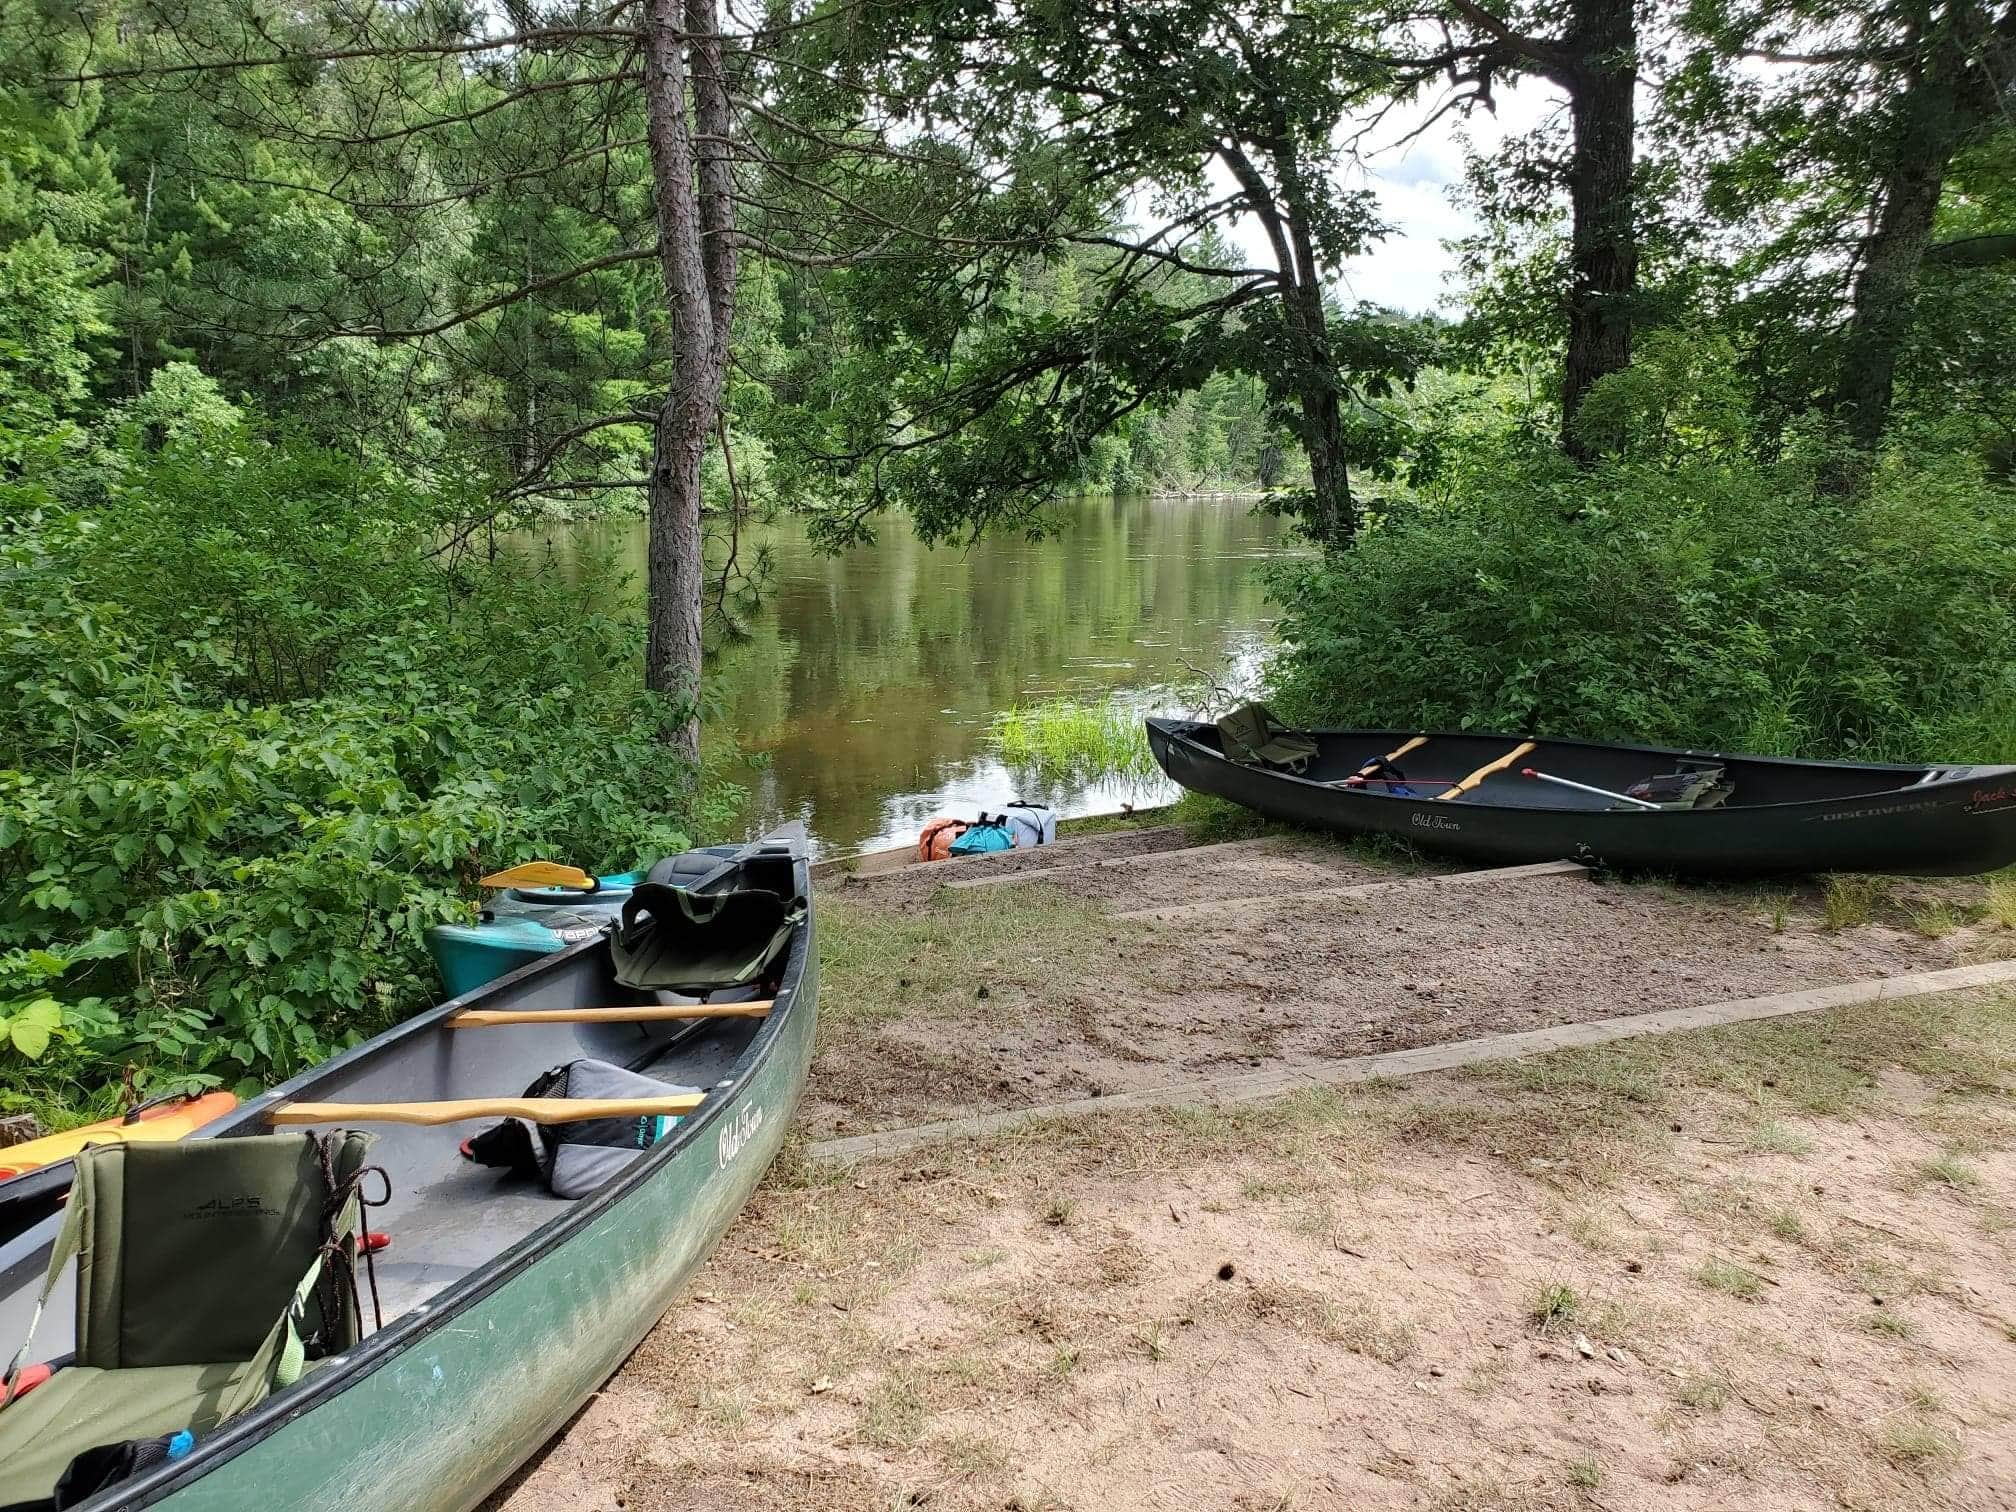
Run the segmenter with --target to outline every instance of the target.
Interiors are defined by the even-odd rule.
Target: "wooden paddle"
[[[561,887],[579,890],[594,891],[600,886],[597,879],[579,868],[546,861],[533,861],[479,877],[479,886],[490,888],[521,887]]]
[[[444,1020],[447,1028],[511,1026],[562,1023],[615,1023],[668,1021],[739,1017],[760,1018],[768,1016],[774,1005],[772,999],[730,1003],[667,1005],[653,1004],[537,1010],[466,1010]]]
[[[1429,737],[1425,734],[1415,736],[1384,757],[1366,761],[1353,775],[1360,778],[1366,777],[1384,764],[1389,764],[1428,742]]]
[[[1456,798],[1473,789],[1489,777],[1509,767],[1516,761],[1536,748],[1536,742],[1526,740],[1504,755],[1480,768],[1435,797],[1435,801],[1445,801]]]
[[[487,1118],[518,1118],[541,1125],[615,1118],[685,1115],[692,1112],[705,1100],[705,1092],[632,1099],[492,1098],[386,1103],[290,1103],[277,1106],[266,1115],[273,1126],[333,1123],[391,1123],[430,1126]]]

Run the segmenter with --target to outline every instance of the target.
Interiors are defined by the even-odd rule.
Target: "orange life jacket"
[[[946,859],[950,854],[952,845],[969,827],[967,821],[946,817],[930,820],[922,829],[917,849],[919,861],[926,862]]]

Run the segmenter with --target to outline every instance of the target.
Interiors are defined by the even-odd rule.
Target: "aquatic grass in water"
[[[1142,714],[1114,703],[1082,704],[1061,698],[1030,707],[1014,707],[995,718],[990,734],[1004,763],[1020,771],[1030,771],[1047,781],[1075,784],[1114,779],[1149,780],[1158,771],[1148,747]]]

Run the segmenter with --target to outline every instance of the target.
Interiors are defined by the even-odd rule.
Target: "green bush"
[[[79,1114],[104,1107],[128,1073],[137,1085],[258,1083],[287,1075],[406,1016],[434,993],[421,935],[431,922],[469,914],[479,872],[541,853],[589,866],[625,865],[684,847],[697,813],[697,782],[656,737],[671,713],[641,691],[641,632],[632,619],[606,613],[607,584],[576,588],[510,561],[448,569],[430,554],[438,539],[429,501],[327,454],[239,430],[107,458],[63,509],[0,511],[0,1103]]]
[[[1616,459],[1585,471],[1508,447],[1487,448],[1462,469],[1444,509],[1406,508],[1387,517],[1349,554],[1278,570],[1285,649],[1271,670],[1277,708],[1300,723],[1390,727],[1479,728],[1831,757],[2010,760],[2016,748],[2016,494],[1986,482],[1972,460],[1919,457],[1884,470],[1863,499],[1832,500],[1815,487],[1813,464],[1796,458],[1764,466],[1697,443],[1698,430],[1685,446],[1656,457]]]

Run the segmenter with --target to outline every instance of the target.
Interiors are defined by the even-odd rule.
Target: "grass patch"
[[[1129,809],[1122,812],[1091,815],[1058,821],[1059,839],[1074,839],[1103,834],[1122,833],[1137,829],[1158,827],[1180,821],[1174,804],[1153,807]]]
[[[928,1414],[922,1395],[911,1377],[898,1373],[884,1377],[869,1394],[862,1407],[857,1425],[857,1434],[865,1442],[884,1448],[908,1448],[921,1438]]]
[[[1918,1162],[1915,1168],[1918,1175],[1927,1181],[1958,1190],[1970,1190],[1980,1186],[1980,1178],[1977,1172],[1955,1153],[1948,1152]]]
[[[1802,1242],[1806,1237],[1806,1231],[1802,1220],[1796,1211],[1782,1207],[1774,1210],[1767,1218],[1767,1226],[1773,1235],[1785,1241],[1795,1243]]]
[[[1414,1325],[1407,1320],[1384,1317],[1369,1304],[1361,1301],[1349,1306],[1331,1305],[1325,1308],[1320,1321],[1324,1337],[1366,1358],[1391,1365],[1413,1356],[1418,1348],[1418,1336]]]
[[[1899,1468],[1929,1470],[1957,1459],[1960,1445],[1952,1435],[1921,1416],[1911,1415],[1896,1420],[1887,1425],[1878,1437],[1877,1448],[1884,1458]]]
[[[1772,1119],[1752,1129],[1747,1148],[1758,1153],[1802,1156],[1812,1152],[1814,1146],[1811,1140]]]
[[[1872,879],[1858,876],[1835,875],[1827,878],[1822,895],[1823,922],[1826,929],[1835,931],[1866,925],[1873,918],[1880,889]]]
[[[1051,783],[1081,783],[1117,779],[1146,783],[1159,771],[1148,746],[1143,718],[1137,710],[1112,703],[1082,703],[1056,698],[1038,705],[1013,707],[996,717],[989,736],[1004,763],[1019,774],[1029,774]]]
[[[1910,916],[1911,927],[1920,934],[1930,939],[1937,939],[1949,934],[1961,926],[1964,921],[1958,912],[1945,901],[1935,901],[1913,911]]]
[[[1763,1293],[1765,1280],[1755,1272],[1717,1257],[1711,1257],[1702,1264],[1695,1277],[1704,1287],[1743,1301],[1754,1301]]]
[[[1571,1460],[1567,1467],[1567,1477],[1570,1484],[1582,1490],[1593,1492],[1600,1486],[1602,1479],[1601,1469],[1593,1455],[1584,1455]]]
[[[1571,1285],[1556,1281],[1543,1284],[1530,1299],[1527,1309],[1528,1320],[1543,1333],[1574,1322],[1582,1311],[1583,1299]]]
[[[1728,1382],[1718,1377],[1704,1374],[1695,1374],[1684,1377],[1675,1393],[1682,1405],[1697,1411],[1712,1413],[1721,1411],[1732,1400],[1733,1392]]]
[[[1898,1341],[1908,1341],[1916,1336],[1916,1326],[1905,1316],[1891,1308],[1879,1307],[1864,1315],[1861,1325],[1864,1330],[1876,1335]]]
[[[994,1440],[964,1434],[948,1436],[930,1446],[939,1463],[950,1473],[964,1477],[979,1477],[996,1475],[1008,1469],[1009,1457],[1004,1447]]]
[[[988,1009],[975,998],[979,985],[1008,1013],[1017,994],[1048,1001],[1070,986],[1099,977],[1112,926],[1102,912],[1046,888],[993,888],[985,906],[948,913],[901,914],[828,894],[820,898],[821,1027],[851,1028],[916,1014],[957,1014],[969,1020]]]
[[[2016,878],[2001,876],[1990,880],[1985,890],[1984,903],[1986,917],[2004,928],[2016,929]]]

